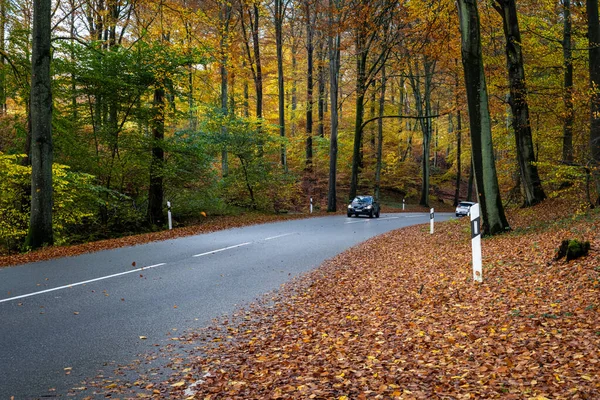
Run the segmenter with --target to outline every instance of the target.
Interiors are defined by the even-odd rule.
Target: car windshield
[[[457,206],[462,207],[469,207],[473,204],[469,203],[462,202]]]
[[[359,196],[355,198],[354,199],[352,202],[353,205],[360,205],[369,204],[372,202],[372,198],[371,197]]]

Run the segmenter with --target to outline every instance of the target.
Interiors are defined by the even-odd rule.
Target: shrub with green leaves
[[[0,205],[0,248],[10,251],[15,250],[21,247],[27,232],[29,221],[31,167],[23,166],[18,162],[24,157],[20,155],[7,155],[0,153]],[[54,201],[53,210],[53,225],[56,244],[63,244],[67,242],[69,228],[81,224],[87,219],[93,217],[97,208],[98,198],[93,176],[87,174],[72,172],[68,166],[59,164],[53,164],[53,197]]]

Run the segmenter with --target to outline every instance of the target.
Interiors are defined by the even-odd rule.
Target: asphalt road
[[[419,213],[384,214],[378,219],[331,216],[258,225],[206,234],[0,269],[0,399],[66,398],[68,390],[99,374],[110,374],[114,366],[130,363],[141,354],[155,349],[154,344],[165,345],[173,333],[208,326],[213,318],[225,315],[273,290],[292,278],[318,266],[324,261],[349,248],[372,237],[402,227],[429,222],[429,214]],[[453,214],[436,213],[436,221],[448,220]]]

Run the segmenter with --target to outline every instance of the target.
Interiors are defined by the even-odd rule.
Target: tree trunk
[[[563,48],[564,82],[564,95],[565,116],[563,130],[563,143],[562,156],[564,162],[569,163],[573,161],[573,132],[574,116],[573,93],[573,75],[572,52],[572,19],[570,9],[570,0],[563,0],[563,9],[564,27],[563,40],[562,44]]]
[[[260,54],[259,31],[259,11],[258,4],[254,2],[253,7],[254,11],[253,15],[254,21],[252,25],[253,50],[254,52],[254,60],[256,67],[256,77],[255,81],[256,97],[256,114],[257,118],[262,119],[263,117],[263,82],[261,58]]]
[[[468,105],[471,134],[471,140],[474,169],[483,221],[482,232],[489,234],[497,234],[510,229],[504,213],[498,183],[494,158],[487,90],[485,79],[481,49],[479,18],[477,7],[477,0],[458,0],[458,5],[461,36],[461,49]]]
[[[282,31],[283,27],[284,4],[284,0],[275,0],[274,4],[275,8],[275,26],[276,48],[278,79],[278,103],[279,125],[279,130],[281,138],[285,138],[285,99],[284,82],[283,59],[283,35]],[[286,148],[284,142],[281,145],[281,164],[284,170],[287,171]]]
[[[154,94],[154,112],[152,134],[153,132],[152,151],[152,155],[150,167],[150,181],[148,201],[149,201],[148,210],[147,214],[149,223],[160,226],[164,222],[163,203],[163,196],[164,192],[163,187],[164,151],[164,134],[165,112],[164,89],[161,87],[155,89]]]
[[[31,204],[30,223],[25,246],[35,249],[46,245],[52,245],[54,241],[52,221],[53,194],[52,179],[53,146],[52,141],[52,98],[50,69],[51,57],[51,2],[47,0],[35,0],[33,4],[34,14],[33,13],[31,89],[31,113],[32,135],[31,160],[32,171],[31,180]]]
[[[409,76],[411,85],[415,99],[415,105],[419,119],[423,136],[423,140],[422,149],[423,153],[422,162],[422,180],[421,195],[419,204],[425,207],[429,208],[429,187],[430,165],[429,161],[430,151],[430,145],[432,134],[431,107],[431,103],[432,79],[435,68],[435,61],[431,61],[425,56],[423,62],[423,73],[424,83],[422,92],[421,88],[419,64],[417,60],[413,73],[412,66]]]
[[[328,24],[331,32],[335,32],[328,37],[329,51],[330,98],[331,108],[330,114],[331,126],[330,148],[329,157],[329,176],[328,201],[327,212],[334,212],[337,210],[336,191],[337,165],[338,135],[338,83],[340,63],[340,33],[337,31],[338,27],[333,24],[339,24],[339,14],[333,15],[333,8],[339,8],[338,0],[329,0],[329,7]]]
[[[600,205],[600,101],[600,25],[598,13],[598,0],[587,0],[586,3],[588,22],[589,58],[589,64],[590,86],[592,91],[590,105],[591,103],[590,116],[591,123],[590,130],[590,150],[591,158],[598,197],[595,202]]]
[[[502,17],[506,44],[506,54],[510,88],[510,105],[512,113],[512,123],[515,134],[517,158],[520,169],[525,198],[524,206],[532,206],[542,201],[546,198],[537,169],[533,144],[527,97],[527,90],[525,82],[525,75],[521,45],[521,38],[515,0],[496,0],[495,8]]]
[[[227,119],[228,113],[228,67],[227,69],[228,59],[229,27],[231,16],[231,6],[225,3],[222,4],[220,12],[220,17],[222,29],[220,43],[221,59],[220,66],[221,88],[221,111],[223,119]],[[221,151],[221,169],[222,177],[228,177],[228,151],[226,145],[224,145]],[[224,138],[227,134],[227,129],[224,123],[221,127],[221,133]]]
[[[387,81],[385,65],[382,69],[381,86],[380,96],[379,101],[379,116],[377,130],[377,140],[376,159],[375,182],[375,190],[374,192],[375,200],[379,202],[380,200],[381,175],[382,165],[383,132],[383,117],[385,109],[385,101],[386,83]]]
[[[364,106],[366,86],[366,65],[368,52],[364,47],[364,42],[365,38],[362,29],[358,30],[356,40],[356,48],[358,52],[356,62],[356,93],[355,116],[354,141],[352,165],[350,189],[349,196],[350,200],[356,197],[358,189],[358,178],[361,166],[361,152],[363,135]]]
[[[457,111],[456,140],[457,147],[456,152],[456,164],[457,172],[455,189],[455,193],[453,205],[456,207],[460,200],[461,173],[461,164],[462,142],[462,120],[461,111],[459,108]]]
[[[310,7],[311,7],[311,3],[307,1],[305,4],[306,30],[307,67],[307,83],[306,116],[306,153],[305,162],[307,170],[312,169],[313,148],[312,139],[313,131],[313,58],[314,48],[313,44],[314,30]]]
[[[325,102],[326,98],[325,91],[325,82],[326,80],[324,64],[325,64],[324,38],[321,36],[319,40],[318,61],[317,73],[318,77],[318,136],[322,138],[324,137],[324,124]]]

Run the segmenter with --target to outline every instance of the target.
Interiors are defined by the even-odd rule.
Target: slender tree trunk
[[[564,86],[564,98],[565,114],[563,130],[563,161],[569,163],[573,161],[573,132],[574,116],[573,93],[573,74],[572,51],[572,19],[570,9],[570,0],[563,0],[563,15],[564,23],[563,44]]]
[[[354,140],[351,179],[349,196],[350,200],[356,197],[358,189],[358,179],[361,167],[361,159],[363,135],[364,107],[366,84],[366,65],[368,52],[364,47],[364,41],[365,39],[363,29],[358,30],[356,40],[356,48],[358,52],[356,62],[356,90],[355,117]]]
[[[257,118],[262,119],[263,117],[263,78],[260,52],[259,31],[259,11],[258,4],[254,2],[253,7],[254,11],[253,15],[254,21],[252,25],[253,50],[254,52],[254,60],[256,67],[256,77],[255,81],[256,97],[256,114]]]
[[[317,74],[318,72],[318,136],[322,138],[324,137],[324,124],[325,102],[326,98],[325,89],[326,85],[325,83],[326,79],[325,72],[325,54],[324,45],[325,41],[322,35],[319,40],[318,61]]]
[[[333,15],[334,8],[338,11],[339,4],[337,0],[329,0],[329,9],[328,22],[330,34],[328,38],[329,50],[330,99],[331,105],[330,117],[331,123],[331,130],[329,160],[329,177],[328,200],[327,212],[335,212],[337,209],[336,190],[338,138],[338,83],[340,63],[340,43],[341,37],[338,31],[339,17],[336,12],[336,16]]]
[[[598,0],[587,0],[586,5],[588,21],[589,59],[589,65],[590,85],[592,92],[590,104],[591,104],[590,115],[591,124],[590,129],[590,147],[591,161],[593,168],[593,174],[596,185],[596,191],[598,195],[595,203],[600,204],[600,106],[600,25],[598,13]]]
[[[460,109],[457,109],[456,140],[457,147],[456,150],[456,163],[457,173],[455,189],[455,193],[453,205],[457,206],[460,200],[461,173],[461,165],[462,143],[462,118]]]
[[[297,57],[298,49],[297,38],[294,33],[292,36],[291,41],[292,41],[291,45],[292,77],[291,100],[290,130],[290,137],[295,137],[297,125],[297,108],[298,100],[297,91],[298,81],[297,76],[298,64]]]
[[[51,2],[47,0],[33,0],[33,39],[31,81],[31,112],[32,134],[31,161],[32,170],[31,181],[31,204],[30,223],[25,245],[33,249],[54,243],[52,220],[53,197],[52,174],[53,151],[52,138],[52,98],[50,69],[51,57]]]
[[[165,95],[163,87],[159,87],[154,90],[154,112],[152,132],[153,133],[152,150],[152,155],[150,167],[150,184],[149,189],[148,222],[159,226],[164,222],[163,203],[163,192],[164,147],[165,101],[164,99]]]
[[[313,149],[313,97],[313,64],[314,44],[313,46],[314,29],[310,10],[311,6],[310,2],[305,2],[306,32],[307,65],[307,89],[306,112],[306,153],[305,162],[307,170],[312,169]]]
[[[277,61],[278,79],[278,103],[279,125],[279,130],[281,138],[285,138],[285,97],[284,82],[283,59],[283,17],[285,8],[283,0],[275,0],[275,26],[276,48]],[[287,171],[286,148],[284,142],[281,145],[281,164],[284,170]]]
[[[385,96],[387,79],[385,65],[384,65],[381,72],[381,88],[379,100],[379,116],[377,128],[377,142],[376,159],[375,182],[375,187],[374,194],[376,201],[380,202],[381,194],[380,192],[381,184],[382,156],[383,142],[383,119],[385,108]]]
[[[221,59],[220,66],[221,88],[221,112],[224,119],[226,120],[229,112],[228,107],[228,66],[229,28],[231,16],[231,6],[224,2],[221,7],[220,13],[220,17],[222,29],[220,43]],[[221,169],[222,177],[228,177],[228,153],[227,146],[223,144],[223,148],[221,151]],[[224,123],[221,127],[221,133],[224,138],[227,134],[227,129]]]
[[[510,229],[506,218],[501,200],[494,158],[487,90],[485,79],[481,49],[479,18],[477,7],[477,0],[458,0],[458,5],[461,35],[461,48],[470,123],[472,151],[475,175],[483,219],[482,232],[493,235]]]
[[[510,86],[510,103],[512,114],[512,123],[515,134],[517,156],[525,198],[524,206],[532,206],[542,201],[546,198],[537,169],[531,130],[523,59],[521,47],[521,38],[515,0],[496,0],[495,8],[502,17],[506,44],[506,55]]]

